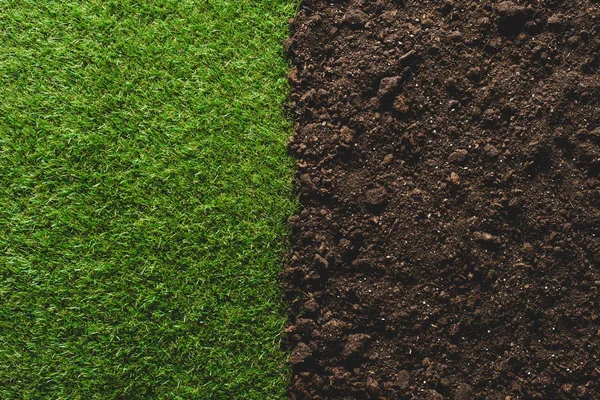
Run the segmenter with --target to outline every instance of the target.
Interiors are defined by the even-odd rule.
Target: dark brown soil
[[[292,86],[291,107],[297,126],[288,148],[298,161],[297,185],[303,210],[292,219],[293,245],[286,272],[291,311],[289,335],[293,376],[289,389],[290,399],[600,399],[600,74],[600,3],[596,0],[443,1],[439,0],[304,1],[292,27],[293,36],[285,44],[293,65],[289,79]]]

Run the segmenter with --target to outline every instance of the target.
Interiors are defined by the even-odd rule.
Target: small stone
[[[457,173],[453,172],[450,175],[450,182],[454,184],[455,185],[460,185],[460,177]]]
[[[289,358],[289,362],[293,365],[297,365],[302,363],[306,361],[312,354],[312,350],[309,346],[304,343],[300,342],[293,351]]]
[[[463,383],[459,385],[456,391],[455,399],[458,400],[471,400],[475,399],[475,394],[471,386]]]
[[[458,164],[462,163],[467,160],[469,154],[467,150],[465,149],[457,149],[456,151],[451,154],[450,155],[448,159],[450,162]]]

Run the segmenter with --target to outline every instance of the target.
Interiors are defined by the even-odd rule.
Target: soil
[[[286,268],[287,295],[291,305],[288,332],[293,377],[288,390],[290,399],[600,399],[600,73],[600,5],[598,0],[443,1],[437,0],[318,1],[304,0],[292,25],[292,36],[284,44],[292,63],[290,108],[297,125],[288,147],[298,162],[297,186],[303,209],[291,219],[293,245]]]

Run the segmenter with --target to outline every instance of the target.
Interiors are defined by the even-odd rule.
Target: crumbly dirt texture
[[[304,0],[285,46],[291,60],[291,110],[297,124],[288,148],[298,161],[297,185],[303,209],[291,219],[293,242],[286,269],[287,291],[291,306],[288,333],[293,374],[289,389],[290,399],[600,399],[600,75],[600,3],[596,0],[432,1],[330,1]]]

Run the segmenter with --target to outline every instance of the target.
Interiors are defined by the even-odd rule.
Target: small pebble
[[[460,178],[458,174],[454,172],[453,171],[450,175],[450,180],[453,184],[458,185],[460,185]]]

